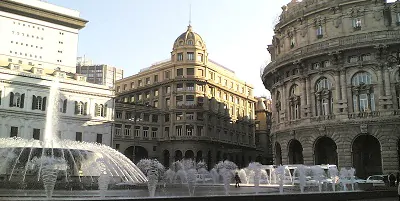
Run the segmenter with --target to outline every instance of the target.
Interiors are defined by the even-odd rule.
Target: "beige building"
[[[207,161],[210,167],[219,160],[229,159],[242,166],[250,161],[255,161],[256,155],[254,124],[255,100],[253,96],[253,87],[246,83],[237,79],[235,73],[231,70],[209,59],[205,43],[199,35],[193,31],[189,24],[187,31],[183,33],[175,40],[171,54],[171,58],[165,61],[157,63],[148,68],[142,70],[137,74],[117,81],[116,90],[118,101],[124,103],[117,103],[114,141],[114,145],[131,158],[152,157],[159,158],[167,167],[172,161],[183,158],[194,158]],[[133,108],[125,107],[129,103],[134,104]],[[144,111],[139,108],[147,107]],[[140,112],[134,110],[138,107]]]
[[[357,176],[364,177],[373,174],[390,173],[399,171],[400,104],[400,77],[399,73],[400,55],[400,2],[388,3],[384,1],[356,0],[305,0],[301,2],[293,1],[283,8],[280,20],[274,30],[275,34],[269,49],[272,60],[264,70],[263,81],[266,88],[271,91],[273,102],[272,142],[273,140],[275,164],[290,164],[303,163],[308,165],[319,164],[336,164],[340,167],[355,167]]]
[[[259,156],[263,158],[256,161],[260,161],[264,164],[273,164],[272,146],[270,137],[270,133],[272,124],[272,100],[265,97],[256,97],[257,100],[255,108],[255,143],[257,148],[262,151],[262,155]]]

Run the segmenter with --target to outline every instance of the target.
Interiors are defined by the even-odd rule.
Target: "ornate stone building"
[[[183,33],[175,40],[171,54],[171,58],[165,61],[157,63],[148,68],[142,70],[137,74],[118,81],[116,85],[117,100],[114,145],[122,152],[136,161],[144,157],[157,158],[167,167],[172,161],[184,158],[194,158],[207,161],[210,168],[218,161],[224,159],[232,160],[241,166],[255,160],[257,151],[255,144],[254,122],[255,100],[252,95],[253,89],[251,85],[237,79],[235,73],[229,69],[209,59],[205,43],[199,35],[193,31],[189,24],[187,31]]]
[[[400,103],[400,77],[399,73],[400,55],[400,2],[388,3],[382,0],[305,0],[301,2],[293,1],[282,8],[282,14],[274,30],[275,34],[268,49],[272,60],[264,70],[262,78],[266,88],[271,91],[273,102],[273,116],[272,137],[275,164],[290,164],[303,163],[308,165],[317,164],[336,164],[340,167],[355,167],[357,176],[363,177],[373,174],[399,172]]]

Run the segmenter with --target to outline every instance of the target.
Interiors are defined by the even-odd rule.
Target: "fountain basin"
[[[55,190],[95,190],[99,189],[99,176],[106,175],[108,179],[105,185],[109,189],[116,189],[125,188],[118,184],[124,183],[128,183],[132,186],[143,184],[147,182],[145,175],[127,158],[119,152],[107,146],[99,144],[66,140],[50,142],[44,142],[36,140],[29,140],[18,138],[0,138],[0,189],[5,190],[44,190],[45,183]],[[0,196],[6,196],[1,193]],[[6,193],[8,191],[0,191]]]

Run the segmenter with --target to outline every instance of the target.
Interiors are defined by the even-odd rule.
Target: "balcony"
[[[365,112],[353,113],[349,113],[348,116],[349,119],[367,118],[372,118],[381,116],[379,111],[373,111],[371,112]]]

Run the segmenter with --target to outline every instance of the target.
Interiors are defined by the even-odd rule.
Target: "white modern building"
[[[79,18],[79,12],[40,1],[36,0],[1,0],[0,5],[0,66],[6,66],[10,63],[40,67],[45,67],[50,69],[54,69],[58,67],[62,70],[68,72],[75,72],[75,68],[77,53],[78,31],[84,27],[87,21]]]
[[[55,132],[61,139],[68,139],[80,141],[97,142],[110,145],[113,139],[111,135],[114,103],[114,91],[105,86],[88,83],[84,75],[75,74],[78,36],[78,30],[84,27],[87,21],[79,18],[79,12],[60,7],[36,0],[1,0],[0,5],[0,132],[0,137],[20,137],[29,139],[33,138],[43,140],[45,130],[46,112],[49,108],[49,97],[50,87],[54,85],[55,81],[59,82],[60,97],[57,101],[57,109],[59,126]]]

